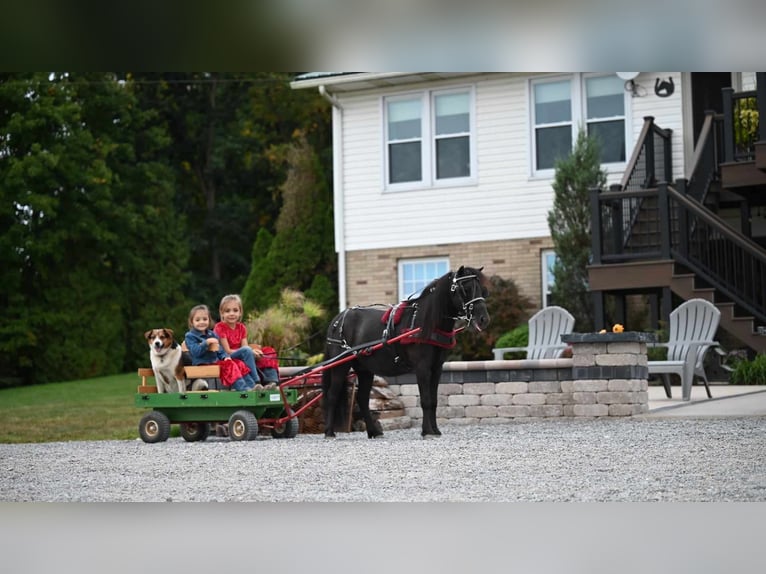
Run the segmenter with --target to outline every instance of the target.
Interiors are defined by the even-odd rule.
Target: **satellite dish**
[[[640,72],[616,72],[616,75],[621,79],[627,81],[632,80],[638,76]]]

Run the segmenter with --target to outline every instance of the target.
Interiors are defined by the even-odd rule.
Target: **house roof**
[[[336,92],[355,91],[385,87],[403,85],[419,82],[471,75],[476,75],[476,72],[359,72],[354,73],[348,72],[308,72],[296,76],[291,85],[292,89],[316,88],[322,85],[330,91]]]

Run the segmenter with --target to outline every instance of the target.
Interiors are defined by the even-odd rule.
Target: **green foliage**
[[[155,115],[138,107],[130,85],[120,85],[111,74],[90,73],[84,74],[21,74],[0,78],[0,131],[4,147],[0,160],[0,216],[5,231],[0,239],[0,304],[5,318],[0,333],[0,370],[8,380],[25,383],[59,380],[63,369],[74,378],[119,372],[134,365],[141,339],[147,320],[167,322],[166,309],[177,301],[183,287],[186,253],[183,242],[183,221],[173,214],[173,176],[161,157],[170,140],[164,132],[154,127]]]
[[[267,228],[263,227],[258,232],[255,243],[253,244],[251,256],[251,270],[241,294],[243,302],[243,308],[246,310],[258,308],[259,304],[263,297],[261,292],[262,286],[268,284],[268,278],[272,277],[277,273],[268,267],[273,261],[267,257],[273,241],[273,235],[269,232]]]
[[[289,73],[0,73],[0,312],[0,386],[58,380],[63,371],[73,378],[131,370],[147,361],[143,331],[165,325],[183,333],[189,306],[203,301],[214,306],[224,292],[242,292],[259,240],[264,258],[272,247],[269,238],[284,198],[275,192],[285,179],[289,164],[276,152],[299,131],[315,152],[316,165],[330,166],[330,105],[314,92],[289,88]],[[282,286],[297,283],[308,289],[315,274],[335,275],[328,171],[318,168],[316,189],[325,194],[323,203],[304,195],[303,211],[319,214],[321,227],[300,224],[294,247],[287,236],[271,261],[278,272],[286,260],[296,264],[289,277],[267,270],[265,281],[248,290],[250,308],[258,306],[263,284],[273,288],[276,299]],[[299,256],[302,248],[318,257]]]
[[[275,347],[280,358],[293,357],[297,360],[305,359],[308,354],[298,349],[307,339],[315,322],[320,321],[326,316],[326,311],[315,302],[309,299],[301,292],[286,288],[281,292],[279,302],[260,313],[250,313],[246,320],[249,339],[262,345]]]
[[[265,228],[273,232],[282,201],[277,192],[286,176],[286,168],[274,150],[292,140],[299,130],[316,150],[321,150],[323,164],[330,166],[330,105],[314,91],[290,89],[291,74],[283,72],[256,72],[252,73],[210,72],[173,73],[137,73],[131,77],[139,88],[141,106],[158,111],[161,123],[167,127],[173,142],[167,154],[178,178],[176,210],[189,221],[188,238],[190,254],[189,268],[193,279],[189,286],[189,297],[195,301],[217,301],[223,292],[241,292],[250,272],[252,245],[260,229]],[[259,302],[260,307],[278,300],[280,286],[276,286],[268,303]],[[302,272],[310,273],[315,267],[309,267]]]
[[[581,129],[570,157],[557,162],[553,185],[554,195],[553,209],[548,213],[548,223],[557,258],[553,271],[554,283],[552,290],[553,302],[566,308],[574,317],[579,330],[586,332],[593,329],[593,308],[588,286],[587,267],[591,253],[591,224],[589,190],[593,187],[605,188],[606,184],[606,172],[601,169],[598,142],[589,136]]]
[[[758,103],[756,97],[751,97],[737,100],[734,116],[734,127],[735,143],[739,151],[744,152],[752,151],[753,145],[758,140],[759,122],[759,116]]]
[[[287,287],[304,292],[311,288],[316,276],[324,276],[329,283],[335,276],[335,257],[333,245],[333,227],[331,193],[318,158],[305,136],[298,134],[298,139],[276,152],[289,166],[287,176],[280,190],[284,202],[276,226],[276,234],[270,244],[267,252],[253,253],[253,265],[247,281],[247,300],[252,307],[263,308],[278,301],[282,289]],[[327,293],[321,293],[325,301],[329,299]]]
[[[736,361],[734,369],[730,376],[730,384],[739,385],[762,385],[766,384],[766,354],[760,353],[751,361],[745,360]]]
[[[527,322],[521,325],[501,336],[496,342],[495,347],[499,348],[506,347],[525,347],[528,345],[529,333],[529,327]],[[523,351],[515,351],[504,353],[503,358],[506,359],[524,359],[527,353]]]
[[[484,332],[462,331],[457,337],[457,344],[450,358],[464,360],[485,360],[493,355],[490,349],[497,346],[495,342],[503,333],[525,321],[528,314],[527,310],[531,305],[529,299],[523,296],[512,279],[504,279],[498,276],[490,276],[488,289],[489,293],[486,301],[488,312],[490,316],[490,324]]]

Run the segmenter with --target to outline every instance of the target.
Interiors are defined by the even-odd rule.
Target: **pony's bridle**
[[[454,293],[460,288],[458,295],[460,298],[462,306],[463,315],[459,315],[453,318],[459,320],[465,320],[469,326],[471,324],[474,306],[475,303],[479,301],[485,301],[485,297],[481,296],[481,288],[480,291],[480,296],[467,299],[464,286],[460,283],[469,280],[475,280],[480,285],[478,276],[474,274],[466,275],[458,277],[456,272],[453,276],[450,291]],[[471,293],[474,295],[475,291]]]

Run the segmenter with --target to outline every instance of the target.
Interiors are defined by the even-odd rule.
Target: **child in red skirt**
[[[232,359],[221,347],[219,338],[214,331],[210,328],[212,321],[210,310],[206,305],[197,305],[191,309],[188,320],[189,330],[185,336],[185,342],[192,360],[193,365],[204,365],[215,364],[219,366],[221,383],[230,390],[241,391],[254,389],[256,381],[249,367],[242,361],[238,359]]]

